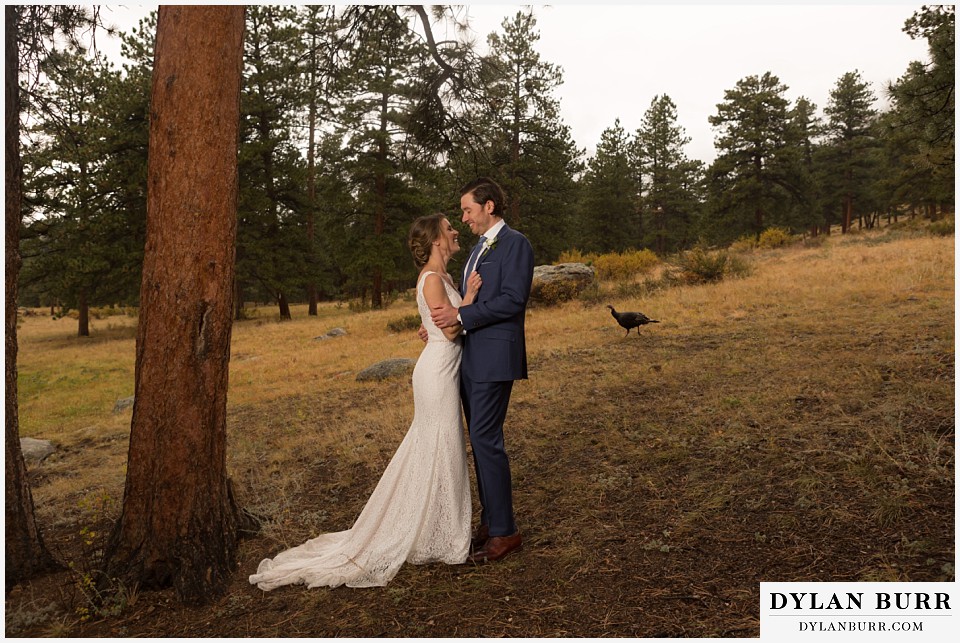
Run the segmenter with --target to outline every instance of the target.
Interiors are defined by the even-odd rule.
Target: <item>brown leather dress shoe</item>
[[[519,531],[514,534],[509,536],[498,536],[489,538],[484,546],[469,556],[468,561],[478,564],[497,561],[503,558],[510,553],[522,548],[522,539]]]
[[[470,551],[473,552],[483,547],[489,539],[489,528],[487,524],[482,524],[477,528],[472,537]]]

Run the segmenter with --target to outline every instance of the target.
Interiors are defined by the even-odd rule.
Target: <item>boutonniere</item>
[[[498,242],[498,237],[494,237],[493,239],[485,239],[484,242],[482,252],[484,255],[495,248]]]

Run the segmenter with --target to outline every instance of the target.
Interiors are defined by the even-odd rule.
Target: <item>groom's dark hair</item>
[[[472,193],[473,201],[482,206],[488,201],[493,201],[494,205],[493,216],[503,217],[505,202],[505,198],[502,188],[494,181],[487,177],[480,177],[468,183],[461,188],[460,197]]]

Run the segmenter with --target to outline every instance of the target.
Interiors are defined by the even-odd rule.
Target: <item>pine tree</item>
[[[25,186],[31,208],[43,233],[41,260],[27,264],[27,276],[32,277],[38,271],[53,288],[52,295],[66,306],[78,310],[78,336],[89,336],[89,307],[96,297],[95,291],[111,271],[107,255],[113,251],[104,233],[110,211],[105,193],[107,189],[102,172],[106,157],[104,125],[99,124],[97,110],[104,103],[108,88],[117,84],[118,74],[99,60],[91,60],[82,52],[54,52],[44,60],[41,69],[49,81],[32,93],[33,103],[45,106],[34,111],[38,122],[30,129],[34,142],[24,159],[26,175]]]
[[[353,278],[352,287],[363,293],[369,292],[371,305],[377,309],[384,305],[383,295],[400,275],[409,273],[409,262],[404,241],[408,224],[427,208],[423,190],[415,187],[413,177],[422,174],[424,163],[429,157],[410,127],[412,118],[421,98],[430,61],[429,53],[412,31],[409,18],[399,7],[379,6],[369,8],[362,16],[363,28],[352,45],[348,67],[340,79],[339,91],[344,95],[344,124],[349,135],[348,146],[344,152],[350,160],[347,167],[354,185],[353,207],[343,222],[348,256],[347,268]]]
[[[120,578],[126,586],[146,588],[173,586],[181,600],[203,604],[221,594],[233,569],[240,519],[226,474],[226,400],[231,328],[237,193],[237,150],[244,19],[243,6],[161,7],[158,15],[156,65],[152,86],[148,188],[148,232],[143,271],[140,318],[138,326],[134,408],[122,512],[105,553],[105,578]]]
[[[725,91],[724,102],[717,105],[717,114],[709,117],[710,123],[719,130],[716,142],[718,156],[709,170],[708,186],[715,211],[709,224],[715,236],[728,240],[749,231],[757,236],[768,226],[780,223],[778,217],[789,210],[804,195],[799,183],[800,149],[791,137],[789,101],[784,96],[787,89],[774,74],[767,72],[761,76],[750,76],[739,81],[734,89]]]
[[[701,163],[688,160],[682,148],[691,141],[677,123],[677,109],[670,96],[655,96],[635,136],[632,148],[633,164],[639,173],[638,182],[642,188],[641,206],[645,223],[642,246],[654,248],[658,254],[677,251],[693,241],[693,227],[699,216],[700,199]]]
[[[793,231],[809,230],[812,236],[817,236],[821,230],[824,220],[820,208],[821,192],[815,179],[816,171],[815,157],[817,152],[817,140],[822,136],[822,128],[819,119],[816,115],[816,105],[804,97],[800,97],[789,112],[790,139],[796,147],[797,163],[794,176],[800,197],[794,203],[788,217],[784,221]],[[824,228],[829,234],[829,225]]]
[[[489,149],[490,167],[473,172],[492,176],[502,185],[507,196],[506,221],[530,237],[538,262],[550,261],[567,247],[573,206],[577,198],[577,186],[573,177],[582,170],[581,153],[573,141],[569,128],[559,116],[559,104],[553,93],[562,83],[562,72],[560,68],[542,60],[534,46],[540,37],[532,10],[517,12],[515,16],[502,22],[503,32],[488,35],[490,54],[484,60],[487,79],[485,102],[490,106]]]
[[[290,319],[289,294],[305,286],[303,279],[308,248],[307,240],[299,228],[299,222],[306,209],[305,184],[305,167],[292,130],[305,103],[298,60],[303,56],[304,41],[297,25],[295,8],[253,4],[248,10],[244,57],[246,72],[242,102],[242,118],[240,160],[241,182],[237,258],[238,306],[242,305],[242,296],[249,287],[276,302],[281,319]]]
[[[899,171],[901,175],[896,190],[907,204],[927,206],[928,212],[935,213],[937,203],[951,205],[955,202],[955,7],[948,5],[924,7],[905,22],[904,30],[912,39],[923,38],[927,39],[930,58],[928,62],[913,61],[903,76],[887,88],[895,106],[887,131],[897,147],[896,154],[900,156]]]
[[[25,156],[28,224],[24,232],[23,292],[36,305],[56,302],[79,310],[78,333],[83,336],[89,335],[88,306],[118,303],[132,305],[137,303],[145,230],[145,179],[147,155],[147,125],[149,72],[134,66],[123,76],[101,61],[80,55],[58,55],[47,61],[48,84],[34,92],[34,99],[49,105],[37,113],[31,133],[35,141]]]
[[[96,26],[96,14],[88,14],[86,8],[75,6],[6,5],[5,10],[5,315],[6,323],[5,358],[5,585],[8,590],[16,584],[58,564],[47,549],[36,521],[33,500],[20,447],[17,372],[18,343],[17,335],[18,283],[21,260],[19,246],[22,210],[21,157],[20,143],[22,103],[21,74],[27,80],[29,91],[38,77],[39,62],[47,57],[56,38],[65,37],[69,48],[80,49],[75,32],[82,26]]]
[[[862,202],[870,197],[875,176],[876,160],[873,153],[876,148],[874,129],[877,112],[873,107],[875,98],[867,83],[862,80],[858,71],[845,73],[837,82],[830,94],[830,98],[825,110],[828,120],[826,126],[827,142],[827,152],[822,171],[826,180],[829,176],[826,199],[842,206],[841,229],[844,234],[849,230],[855,207],[858,203],[865,208]]]
[[[335,74],[333,61],[336,57],[336,45],[330,46],[339,24],[334,7],[321,8],[313,4],[301,9],[298,15],[306,48],[302,70],[307,108],[307,162],[305,223],[307,247],[305,279],[307,283],[308,316],[318,315],[318,283],[320,279],[320,257],[317,246],[316,231],[319,216],[318,187],[318,173],[316,163],[318,142],[317,137],[324,118],[331,118],[333,110],[329,104],[327,87]]]
[[[640,187],[636,179],[637,174],[630,162],[630,139],[617,118],[615,124],[603,132],[594,156],[588,160],[585,174],[582,181],[581,222],[584,249],[598,252],[621,251],[639,247],[642,239],[642,231],[638,214]]]

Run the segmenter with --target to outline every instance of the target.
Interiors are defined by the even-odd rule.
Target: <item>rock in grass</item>
[[[360,382],[365,381],[380,381],[385,379],[407,375],[411,374],[416,363],[416,360],[407,358],[392,358],[374,364],[362,370],[356,377],[356,381]]]
[[[563,263],[565,264],[535,266],[534,271],[530,297],[537,302],[552,304],[571,299],[593,283],[595,278],[595,268],[582,263]]]
[[[132,407],[134,403],[134,396],[130,396],[130,397],[118,399],[115,403],[113,409],[113,413],[119,413],[123,411],[128,408]]]
[[[56,449],[50,441],[26,437],[20,439],[21,450],[25,460],[39,463],[54,452]]]
[[[336,337],[346,335],[347,331],[342,328],[338,327],[332,329],[325,334],[314,338],[315,341],[322,341]]]

